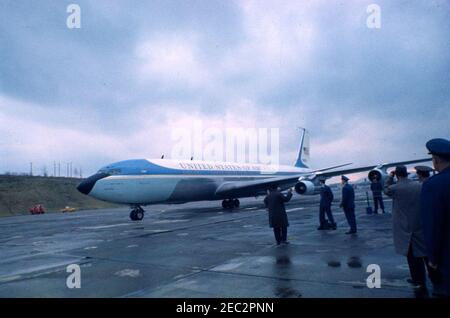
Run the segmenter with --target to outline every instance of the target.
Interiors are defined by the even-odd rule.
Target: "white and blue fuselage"
[[[310,168],[290,166],[218,162],[158,159],[151,160],[145,159],[123,161],[111,164],[102,168],[94,175],[83,181],[78,187],[79,191],[101,200],[122,204],[137,205],[147,205],[159,203],[182,203],[196,201],[229,199],[226,195],[221,194],[216,191],[225,183],[235,183],[301,175],[307,175],[311,172]],[[260,191],[242,191],[233,194],[233,198],[250,197],[265,193]]]

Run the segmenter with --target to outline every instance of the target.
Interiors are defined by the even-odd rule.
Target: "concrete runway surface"
[[[318,197],[300,197],[296,194],[287,207],[290,224],[288,235],[289,245],[276,246],[261,199],[241,199],[241,209],[233,211],[223,211],[219,202],[204,202],[179,205],[159,205],[146,207],[146,216],[142,222],[129,221],[129,210],[125,208],[77,212],[69,214],[51,214],[0,218],[0,297],[253,297],[415,297],[414,291],[405,280],[410,277],[405,257],[394,254],[391,227],[391,215],[366,215],[364,195],[360,190],[357,208],[358,234],[354,236],[344,235],[348,228],[344,215],[335,202],[333,210],[338,223],[337,231],[318,231]],[[369,264],[378,264],[381,268],[381,289],[369,289],[365,283],[369,273],[365,271]],[[66,267],[71,264],[79,264],[81,271],[81,289],[68,289]],[[388,212],[391,202],[387,200]],[[335,197],[341,196],[335,190]]]

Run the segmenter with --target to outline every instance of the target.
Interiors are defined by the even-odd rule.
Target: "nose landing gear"
[[[240,205],[240,201],[237,199],[226,199],[222,201],[222,207],[225,209],[229,209],[238,208]]]
[[[137,207],[133,207],[133,209],[130,213],[130,219],[134,221],[139,221],[143,219],[144,217],[144,210],[139,206],[135,206]]]

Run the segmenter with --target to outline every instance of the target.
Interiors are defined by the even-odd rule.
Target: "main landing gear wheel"
[[[134,221],[139,221],[143,219],[144,217],[144,210],[140,207],[135,207],[130,213],[130,219]]]
[[[229,209],[238,208],[240,205],[240,201],[237,199],[226,199],[222,201],[222,207],[225,209]]]

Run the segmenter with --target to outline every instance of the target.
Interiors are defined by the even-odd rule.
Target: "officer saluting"
[[[436,272],[435,278],[433,282],[437,290],[445,296],[450,298],[450,141],[441,138],[428,141],[426,146],[432,156],[433,166],[439,173],[431,177],[423,183],[421,197],[421,214],[429,264]]]
[[[269,214],[269,224],[273,229],[274,234],[277,245],[284,244],[290,244],[287,240],[287,229],[289,225],[288,219],[284,203],[289,202],[293,195],[291,190],[293,189],[289,189],[287,195],[282,194],[278,187],[275,185],[271,185],[267,196],[265,197],[264,202],[268,210]]]

